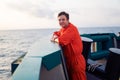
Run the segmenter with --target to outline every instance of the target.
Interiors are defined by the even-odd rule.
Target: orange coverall
[[[58,39],[59,43],[62,47],[63,53],[65,58],[66,64],[68,75],[70,80],[86,80],[86,74],[85,70],[86,66],[85,60],[82,54],[83,47],[81,38],[79,33],[77,29],[73,24],[69,23],[69,24],[68,26],[64,28],[62,27],[60,30],[60,31],[53,32],[55,33],[53,34],[58,36]]]

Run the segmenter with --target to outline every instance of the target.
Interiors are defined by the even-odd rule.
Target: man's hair
[[[59,13],[58,16],[58,17],[62,15],[65,15],[68,21],[69,19],[69,14],[64,11],[63,11]]]

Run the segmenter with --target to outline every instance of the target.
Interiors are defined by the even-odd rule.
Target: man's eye
[[[64,21],[66,19],[59,19],[59,21]]]

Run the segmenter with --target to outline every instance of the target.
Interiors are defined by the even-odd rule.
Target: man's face
[[[65,15],[62,15],[58,17],[59,25],[62,27],[66,27],[68,25],[69,21],[66,17]]]

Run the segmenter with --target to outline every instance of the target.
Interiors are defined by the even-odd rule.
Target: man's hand
[[[52,42],[57,42],[58,44],[58,36],[57,35],[53,35],[51,39]]]

